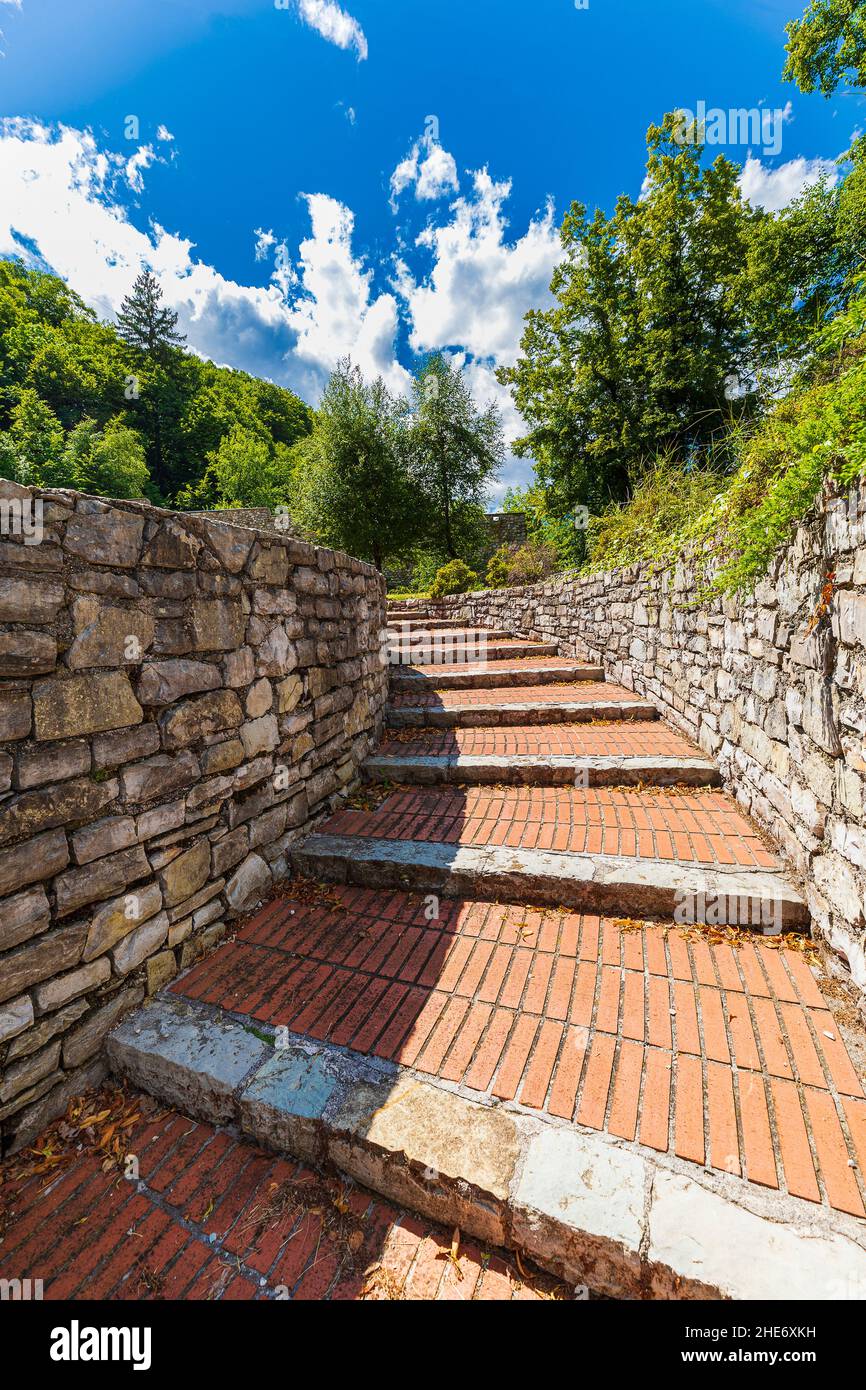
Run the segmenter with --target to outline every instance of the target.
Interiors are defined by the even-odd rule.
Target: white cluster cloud
[[[806,159],[800,156],[774,168],[764,164],[760,159],[750,155],[743,166],[739,182],[742,193],[749,202],[769,212],[776,212],[787,206],[809,187],[815,184],[823,177],[827,177],[832,186],[839,180],[839,171],[835,161],[821,158]]]
[[[407,187],[414,186],[417,201],[433,201],[459,189],[459,181],[454,157],[440,145],[431,133],[427,133],[414,143],[408,155],[398,164],[391,177],[390,184],[392,210],[396,212],[399,196]]]
[[[179,311],[192,348],[204,355],[266,374],[272,373],[275,349],[288,350],[290,339],[283,308],[270,290],[237,285],[192,256],[193,243],[154,224],[145,232],[133,225],[123,203],[129,159],[99,150],[91,133],[62,127],[53,130],[28,120],[0,121],[0,256],[16,255],[49,268],[62,277],[103,317],[113,317],[143,265],[150,266],[159,279],[168,302]]]
[[[354,216],[347,207],[326,194],[305,195],[311,221],[311,235],[300,244],[297,272],[298,291],[287,303],[287,321],[296,338],[293,356],[310,381],[310,390],[330,371],[338,357],[348,354],[367,376],[382,376],[393,391],[405,391],[410,376],[395,358],[395,341],[398,325],[398,304],[391,293],[375,294],[372,287],[373,271],[352,253]]]
[[[297,9],[302,20],[327,40],[342,49],[355,48],[358,61],[364,61],[368,55],[368,46],[366,37],[358,21],[332,0],[297,0]]]
[[[147,145],[128,158],[100,151],[91,133],[66,128],[52,129],[24,119],[0,122],[0,256],[17,255],[50,268],[69,282],[102,317],[113,318],[142,266],[148,265],[158,278],[168,304],[177,310],[190,347],[201,355],[279,380],[315,401],[338,357],[349,354],[368,374],[382,374],[394,389],[405,389],[409,377],[394,355],[398,307],[393,293],[374,294],[371,272],[352,252],[353,214],[334,199],[318,194],[306,197],[313,230],[300,247],[297,267],[271,228],[255,230],[256,259],[275,258],[271,284],[267,288],[238,284],[194,257],[194,244],[154,223],[144,232],[132,223],[123,204],[124,186],[135,186],[154,156]]]
[[[257,261],[266,259],[271,250],[277,243],[276,237],[271,229],[265,230],[259,227],[255,232],[256,241],[255,244],[255,258]]]
[[[485,168],[472,174],[472,196],[457,198],[450,209],[450,220],[440,225],[428,224],[415,243],[429,252],[432,262],[429,276],[417,281],[404,261],[398,261],[396,283],[407,305],[411,325],[410,344],[417,353],[457,344],[477,359],[493,359],[498,363],[512,363],[517,353],[525,311],[546,301],[552,271],[563,254],[551,204],[530,222],[525,234],[509,245],[506,239],[507,221],[502,208],[511,191],[511,181],[495,182]]]
[[[196,257],[193,242],[152,222],[143,228],[134,224],[125,203],[131,189],[140,194],[146,171],[159,157],[151,145],[141,145],[130,157],[102,149],[89,131],[47,126],[24,118],[0,122],[0,256],[16,255],[60,274],[103,317],[112,319],[142,266],[148,265],[158,278],[167,303],[177,311],[190,348],[203,356],[280,381],[315,403],[337,359],[349,355],[368,376],[381,375],[393,391],[406,392],[411,377],[396,355],[397,336],[404,319],[414,351],[448,350],[463,368],[480,405],[494,399],[502,410],[509,440],[523,430],[508,393],[495,379],[495,368],[516,358],[525,310],[545,299],[552,270],[561,253],[551,205],[532,220],[523,235],[510,243],[503,207],[511,185],[494,181],[485,169],[472,175],[471,189],[417,237],[417,246],[428,261],[425,274],[411,272],[404,259],[396,261],[392,284],[380,292],[375,285],[375,268],[354,250],[354,215],[348,207],[324,193],[304,194],[311,228],[294,257],[273,227],[255,228],[254,258],[271,265],[269,285],[252,287],[229,279]],[[510,463],[506,481],[514,481],[514,467],[525,477],[528,465]]]
[[[125,165],[127,181],[132,189],[137,192],[142,192],[144,188],[143,174],[156,158],[152,146],[144,145],[139,147]]]

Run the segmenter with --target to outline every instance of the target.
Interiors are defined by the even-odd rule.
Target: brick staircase
[[[295,865],[310,877],[538,905],[547,904],[627,916],[677,914],[682,922],[710,919],[723,926],[747,921],[767,931],[807,926],[806,908],[775,855],[727,795],[719,791],[717,766],[659,720],[654,705],[605,680],[602,668],[555,656],[550,645],[451,625],[441,663],[423,664],[434,620],[416,612],[409,620],[389,616],[410,656],[421,655],[421,665],[401,668],[393,681],[385,741],[364,769],[369,782],[417,788],[392,793],[365,812],[350,809],[334,817],[295,854]],[[462,662],[463,649],[471,640],[481,647],[483,660]]]
[[[394,671],[385,736],[365,767],[365,786],[293,852],[298,878],[242,925],[236,936],[115,1030],[108,1051],[114,1069],[202,1122],[233,1125],[269,1148],[336,1168],[392,1200],[490,1243],[521,1250],[557,1275],[613,1297],[809,1297],[862,1298],[866,1292],[866,1112],[862,1053],[818,985],[805,905],[774,850],[721,788],[717,767],[631,692],[605,681],[603,671],[524,638],[461,627],[415,612],[392,617],[410,661]]]

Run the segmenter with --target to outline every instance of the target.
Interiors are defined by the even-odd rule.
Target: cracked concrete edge
[[[400,668],[391,675],[391,691],[409,691],[427,688],[440,689],[482,689],[561,684],[585,681],[604,681],[604,668],[597,665],[574,664],[556,668],[527,666],[503,671],[489,670],[479,664],[470,663],[467,669],[460,669],[458,663],[454,663],[456,669],[427,675],[419,671],[408,673],[411,668]]]
[[[619,700],[615,701],[594,701],[543,703],[474,704],[456,705],[448,708],[430,707],[390,706],[386,708],[385,724],[390,727],[432,727],[437,728],[507,726],[530,724],[579,723],[595,720],[626,721],[656,720],[659,716],[655,706],[643,700]]]
[[[627,784],[708,786],[721,784],[720,772],[711,760],[702,757],[648,756],[488,755],[401,756],[373,754],[363,763],[362,772],[368,779],[427,785],[459,782],[555,786],[615,786]]]
[[[292,850],[292,865],[302,875],[374,887],[405,888],[439,893],[444,896],[539,905],[638,917],[676,919],[687,909],[689,922],[709,920],[717,925],[753,925],[768,932],[809,927],[807,903],[781,872],[725,864],[702,868],[673,861],[494,847],[457,846],[431,841],[400,841],[313,833]]]
[[[461,1093],[463,1089],[332,1044],[289,1033],[278,1048],[261,1041],[275,1030],[255,1030],[211,1007],[160,995],[121,1023],[109,1037],[108,1058],[111,1068],[172,1105],[182,1096],[186,1114],[217,1123],[233,1123],[258,1144],[318,1164],[330,1164],[397,1204],[482,1241],[518,1249],[567,1282],[587,1286],[593,1294],[616,1298],[861,1299],[866,1295],[866,1223],[781,1194],[765,1194],[743,1180],[694,1168],[668,1156],[656,1156],[605,1134]]]

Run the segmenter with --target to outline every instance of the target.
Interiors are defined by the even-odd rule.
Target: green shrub
[[[814,504],[827,478],[846,488],[866,474],[866,296],[861,296],[829,329],[824,339],[835,352],[832,375],[794,392],[769,415],[743,449],[743,465],[733,479],[724,510],[730,557],[715,579],[715,587],[728,591],[746,590],[766,570],[776,550],[790,539],[794,527]]]
[[[721,474],[704,469],[686,470],[672,459],[664,457],[656,460],[637,486],[629,502],[612,506],[599,516],[590,519],[588,533],[589,571],[611,570],[642,561],[668,557],[687,541],[687,533],[724,492],[729,483]]]
[[[437,572],[430,591],[433,598],[438,598],[450,594],[459,594],[466,593],[477,581],[477,574],[473,571],[461,560],[455,559],[440,568]]]
[[[556,571],[558,567],[558,554],[555,546],[551,543],[540,541],[533,541],[516,548],[512,553],[508,567],[508,584],[517,585],[533,583],[545,578]]]
[[[489,587],[503,587],[509,585],[509,564],[512,548],[505,543],[495,551],[488,562],[486,572],[486,581]]]
[[[555,545],[551,541],[531,540],[521,545],[502,545],[494,554],[488,563],[486,577],[489,587],[502,587],[534,583],[555,572],[559,567],[559,554]]]

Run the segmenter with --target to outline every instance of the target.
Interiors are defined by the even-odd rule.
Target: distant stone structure
[[[486,520],[490,535],[490,540],[493,547],[498,549],[501,545],[508,544],[521,545],[525,544],[527,537],[526,515],[522,512],[495,512],[487,514]]]
[[[284,536],[293,536],[297,534],[290,517],[286,514],[279,520],[270,508],[263,507],[259,508],[230,508],[207,511],[195,511],[183,514],[198,517],[205,517],[235,525],[261,530]]]

